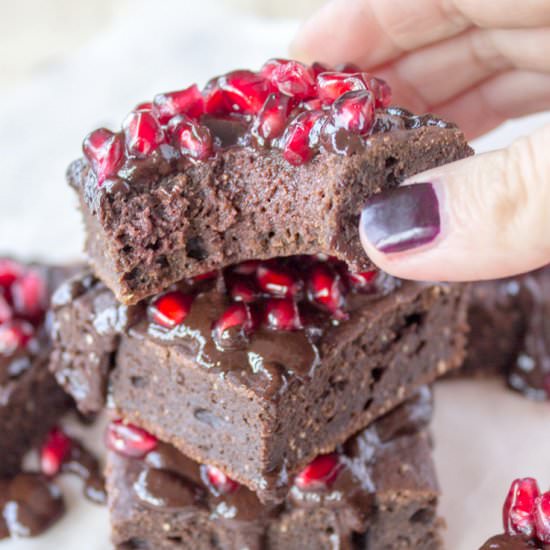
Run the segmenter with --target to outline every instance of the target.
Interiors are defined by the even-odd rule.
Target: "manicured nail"
[[[369,199],[361,214],[360,229],[368,241],[378,250],[385,253],[399,252],[415,248],[433,241],[440,232],[440,220],[438,199],[432,183],[418,183],[379,193]]]

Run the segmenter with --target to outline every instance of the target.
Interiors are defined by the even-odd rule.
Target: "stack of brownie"
[[[84,139],[84,158],[70,165],[68,182],[76,190],[85,222],[90,269],[65,283],[55,295],[51,370],[85,413],[109,410],[107,482],[114,545],[119,549],[356,548],[441,548],[435,507],[438,493],[426,430],[431,415],[430,382],[460,365],[464,353],[466,296],[462,286],[403,282],[375,270],[358,243],[357,227],[361,206],[372,194],[394,186],[412,174],[472,154],[459,129],[432,116],[418,116],[390,106],[390,91],[385,83],[349,65],[337,68],[271,59],[257,72],[240,70],[212,79],[202,91],[196,86],[156,96],[152,102],[140,104],[126,117],[121,133],[99,128]]]

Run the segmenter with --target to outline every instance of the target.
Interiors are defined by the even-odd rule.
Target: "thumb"
[[[465,281],[497,278],[525,272],[550,263],[550,125],[527,137],[519,139],[508,148],[472,157],[422,173],[409,179],[399,188],[377,194],[368,200],[362,212],[360,224],[361,241],[369,257],[382,269],[396,276],[407,279],[450,281]]]

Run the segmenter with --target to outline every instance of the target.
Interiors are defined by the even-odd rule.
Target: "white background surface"
[[[89,22],[103,29],[84,41],[90,32],[84,28],[73,52],[58,56],[26,78],[20,78],[17,84],[0,87],[0,252],[53,259],[73,259],[80,254],[83,236],[73,196],[63,180],[68,163],[79,155],[81,139],[90,130],[100,125],[117,126],[131,106],[152,96],[156,92],[184,87],[194,80],[202,84],[212,75],[241,66],[258,67],[268,57],[286,55],[286,47],[298,24],[290,20],[271,20],[235,13],[214,0],[164,0],[158,1],[132,0],[130,10],[107,10],[111,24],[102,26],[92,17]],[[539,478],[542,487],[550,486],[550,446],[547,435],[550,422],[550,403],[532,403],[504,389],[499,381],[452,381],[438,384],[436,397],[435,456],[443,492],[440,511],[448,523],[446,538],[449,550],[474,550],[490,535],[500,530],[500,508],[509,483],[513,477],[531,475]],[[1,542],[0,550],[101,550],[109,548],[107,510],[82,501],[78,483],[64,483],[70,512],[55,528],[39,539]],[[529,131],[550,119],[548,114],[509,123],[477,144],[481,150],[507,145],[515,136]]]

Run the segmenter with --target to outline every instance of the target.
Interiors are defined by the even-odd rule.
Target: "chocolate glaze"
[[[164,144],[145,159],[127,158],[118,172],[118,177],[107,180],[102,186],[98,186],[95,174],[91,171],[86,179],[84,190],[85,201],[91,206],[93,211],[98,211],[102,196],[106,194],[132,194],[136,185],[140,186],[152,186],[161,177],[184,171],[196,162],[188,157],[181,157],[176,149],[168,144]],[[368,136],[361,136],[340,128],[326,128],[316,147],[318,151],[346,156],[358,153],[371,145],[371,140],[378,134],[401,130],[409,130],[429,126],[437,126],[443,128],[456,128],[454,124],[445,121],[431,114],[417,115],[399,107],[390,107],[377,110],[374,126]],[[216,154],[228,148],[241,147],[255,149],[265,149],[267,145],[256,138],[251,130],[255,117],[231,114],[221,117],[206,115],[201,118],[201,124],[207,126],[211,132]],[[274,140],[268,147],[276,149],[280,147],[279,140]]]
[[[52,482],[40,474],[30,473],[21,473],[10,479],[0,479],[0,539],[11,536],[22,537],[36,536],[46,530],[64,514],[64,504],[62,496],[57,486]]]
[[[518,535],[501,534],[492,537],[481,546],[479,550],[528,550],[532,549],[543,550],[550,548],[550,546]]]
[[[238,527],[241,522],[254,522],[260,525],[280,513],[282,509],[309,508],[320,506],[331,508],[349,507],[352,511],[347,518],[349,530],[361,531],[366,529],[366,521],[374,505],[373,494],[376,490],[369,467],[379,451],[399,438],[415,434],[425,429],[430,420],[432,412],[431,391],[424,386],[415,397],[348,441],[337,449],[342,467],[334,482],[324,487],[317,484],[310,489],[299,489],[295,484],[291,487],[283,504],[260,503],[255,493],[243,486],[228,494],[221,494],[212,487],[205,473],[205,467],[191,460],[170,445],[160,442],[157,447],[142,459],[127,458],[138,465],[132,490],[134,495],[145,507],[180,511],[188,508],[190,514],[199,507],[232,527]]]

